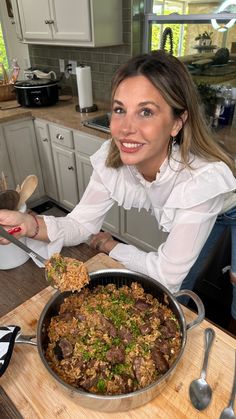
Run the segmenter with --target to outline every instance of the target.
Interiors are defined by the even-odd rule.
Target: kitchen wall
[[[131,28],[132,18],[132,2],[139,4],[140,0],[122,0],[123,14],[123,45],[107,47],[97,48],[71,47],[59,46],[29,45],[29,51],[31,66],[41,70],[54,70],[58,76],[60,76],[59,67],[59,58],[65,59],[65,63],[69,60],[76,60],[77,64],[82,63],[91,67],[94,101],[110,101],[110,89],[112,76],[121,63],[127,61],[132,54],[132,33]],[[71,94],[77,97],[77,90],[76,79],[73,74],[69,79],[63,78],[60,83],[62,87],[61,94]],[[136,40],[136,46],[138,41]]]

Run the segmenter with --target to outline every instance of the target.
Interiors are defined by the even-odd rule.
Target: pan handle
[[[37,341],[32,339],[36,339],[36,335],[24,335],[20,333],[18,333],[16,339],[15,338],[15,343],[20,344],[28,344],[32,345],[37,346]]]
[[[186,326],[186,330],[189,330],[198,325],[204,320],[205,316],[205,309],[202,301],[197,294],[190,290],[181,290],[173,294],[175,298],[181,296],[186,295],[192,299],[196,305],[197,307],[197,314],[198,314],[197,318],[192,321],[188,324]]]

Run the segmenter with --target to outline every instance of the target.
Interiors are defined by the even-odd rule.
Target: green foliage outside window
[[[3,36],[1,24],[0,25],[0,62],[4,64],[5,69],[8,69],[8,62],[7,55],[6,51],[5,44]]]
[[[163,32],[166,27],[170,27],[172,29],[173,35],[173,55],[175,56],[184,55],[185,43],[185,35],[182,44],[182,49],[180,53],[179,52],[179,42],[181,34],[181,25],[179,24],[165,24],[167,25],[163,25]],[[161,35],[159,34],[161,33],[159,24],[153,24],[152,27],[151,46],[151,50],[155,50],[160,48]],[[165,50],[169,51],[169,41],[167,37],[166,47]]]

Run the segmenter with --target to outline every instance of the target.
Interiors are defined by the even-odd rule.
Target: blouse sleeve
[[[224,200],[224,194],[192,208],[176,210],[176,213],[172,228],[165,242],[161,244],[156,252],[151,252],[147,253],[129,245],[119,244],[108,254],[113,258],[119,261],[128,269],[142,273],[155,279],[168,288],[171,292],[175,292],[179,290],[183,280],[195,262],[215,223],[218,214],[222,208]]]
[[[62,247],[67,246],[74,246],[87,241],[91,235],[99,232],[102,226],[106,214],[113,205],[114,201],[110,196],[109,192],[101,181],[99,175],[94,171],[84,194],[78,205],[65,217],[44,216],[44,220],[46,224],[50,243],[29,239],[27,239],[27,244],[35,251],[45,258],[49,258],[53,253],[61,251]],[[35,262],[40,266],[42,264]]]

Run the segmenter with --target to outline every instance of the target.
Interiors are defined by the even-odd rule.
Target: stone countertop
[[[110,138],[110,134],[86,127],[82,126],[82,121],[101,115],[109,109],[106,104],[98,104],[98,111],[90,113],[80,113],[75,110],[76,103],[78,103],[75,98],[68,97],[60,99],[58,103],[52,106],[44,107],[21,107],[15,99],[7,102],[0,102],[0,123],[10,122],[17,119],[30,117],[42,119],[74,130],[79,130],[91,135],[105,139]]]
[[[45,107],[21,107],[16,101],[0,102],[0,123],[10,122],[17,119],[29,117],[38,118],[66,127],[69,129],[78,130],[103,139],[109,139],[111,134],[102,132],[98,130],[82,126],[82,121],[101,115],[109,110],[109,105],[100,103],[98,105],[98,111],[92,113],[84,114],[75,111],[75,107],[78,102],[76,98],[68,97],[62,97],[56,105]],[[218,130],[214,133],[215,139],[223,145],[230,154],[236,157],[236,110],[232,126],[224,127]]]

